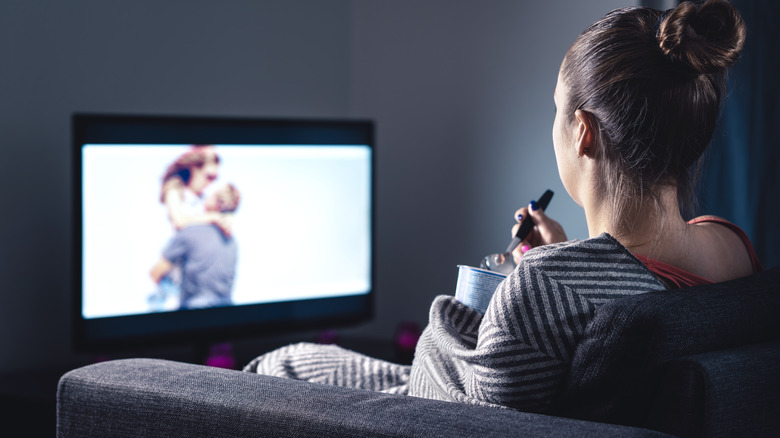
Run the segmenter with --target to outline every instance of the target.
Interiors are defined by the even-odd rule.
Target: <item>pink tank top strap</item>
[[[708,284],[713,284],[708,280],[684,270],[657,260],[639,255],[635,255],[649,270],[662,280],[665,284],[671,288],[680,288]]]
[[[636,255],[637,258],[652,272],[666,283],[670,288],[680,288],[713,283],[708,280],[674,266],[644,256]],[[689,221],[690,224],[709,223],[716,223],[725,226],[735,233],[742,241],[749,255],[754,273],[761,272],[763,268],[748,236],[740,227],[724,219],[714,216],[702,216]]]
[[[753,268],[753,272],[755,273],[763,271],[763,268],[751,242],[746,233],[737,225],[717,216],[705,215],[693,219],[688,223],[692,224],[707,223],[715,223],[727,227],[739,237],[743,243],[749,255]]]

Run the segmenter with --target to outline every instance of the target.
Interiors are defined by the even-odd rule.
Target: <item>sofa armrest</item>
[[[648,416],[646,426],[682,437],[723,437],[744,436],[759,437],[780,436],[780,374],[777,369],[780,362],[780,341],[775,341],[684,357],[670,361],[664,369],[662,382]]]
[[[95,364],[68,372],[60,380],[57,397],[57,436],[61,438],[78,437],[127,437],[134,436],[224,437],[267,436],[281,437],[332,436],[348,437],[369,436],[463,437],[468,436],[621,436],[666,436],[654,431],[518,412],[512,410],[452,403],[323,385],[156,359],[126,359]]]

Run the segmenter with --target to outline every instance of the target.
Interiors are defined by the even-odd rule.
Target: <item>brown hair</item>
[[[216,202],[218,211],[224,213],[228,213],[236,211],[240,202],[240,191],[232,184],[228,183],[222,188],[214,192],[213,194],[216,198]]]
[[[205,153],[203,149],[211,145],[193,145],[192,149],[179,156],[173,163],[168,166],[162,178],[162,183],[160,197],[160,202],[165,203],[165,195],[168,190],[172,188],[182,188],[188,184],[191,176],[191,170],[194,168],[202,168],[210,159],[214,159],[218,164],[220,160],[218,155],[210,155]]]
[[[596,125],[602,166],[598,189],[611,199],[616,229],[630,232],[630,224],[623,222],[649,198],[659,203],[659,186],[676,185],[680,206],[687,214],[694,207],[693,186],[699,172],[699,160],[711,140],[724,98],[727,69],[738,59],[745,39],[745,24],[736,9],[725,0],[709,0],[702,5],[686,2],[665,12],[647,8],[626,8],[614,10],[585,30],[570,47],[563,61],[560,74],[569,89],[569,101],[562,105],[572,119],[577,109],[590,113]]]

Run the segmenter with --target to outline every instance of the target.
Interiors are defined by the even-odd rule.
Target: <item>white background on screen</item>
[[[260,147],[216,145],[221,160],[218,179],[207,188],[207,192],[230,181],[241,191],[241,203],[234,217],[233,231],[238,247],[238,261],[232,299],[236,305],[349,295],[367,292],[370,286],[371,176],[371,150],[367,147],[343,146],[264,146]],[[146,298],[156,288],[148,272],[174,233],[165,208],[159,201],[161,177],[167,166],[189,148],[178,145],[86,145],[83,150],[83,315],[88,318],[145,313],[150,310]]]

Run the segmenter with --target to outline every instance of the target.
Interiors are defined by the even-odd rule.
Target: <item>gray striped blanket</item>
[[[431,306],[429,323],[421,337],[411,366],[393,364],[335,346],[304,343],[294,344],[265,354],[253,360],[245,367],[245,371],[335,385],[474,404],[508,407],[530,412],[544,412],[553,404],[563,388],[574,352],[597,306],[614,299],[666,288],[647,268],[613,237],[603,234],[594,238],[539,247],[526,253],[517,269],[500,284],[484,315],[464,305],[451,296],[438,296]]]

